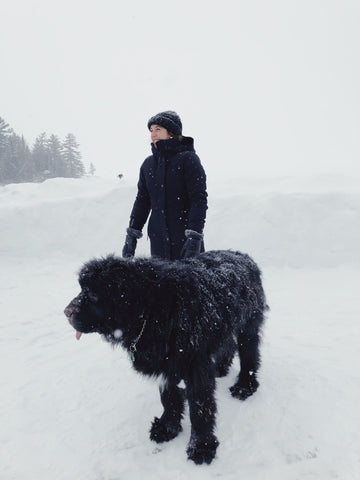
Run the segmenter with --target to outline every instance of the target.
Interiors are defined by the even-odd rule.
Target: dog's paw
[[[177,436],[182,430],[181,424],[167,423],[156,417],[155,417],[150,430],[150,439],[158,443],[166,442],[171,440]]]
[[[256,392],[257,388],[258,390],[259,383],[255,377],[250,377],[248,381],[246,382],[243,381],[235,384],[231,387],[230,388],[231,395],[235,398],[237,398],[241,400],[245,400]]]
[[[188,459],[192,460],[196,464],[204,464],[202,463],[210,464],[214,458],[216,454],[216,450],[219,444],[218,439],[213,435],[212,437],[206,440],[192,439],[190,441],[187,450]]]

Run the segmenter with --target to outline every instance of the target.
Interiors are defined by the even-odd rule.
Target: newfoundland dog
[[[260,361],[259,349],[260,331],[267,308],[259,268],[248,255],[231,251],[209,251],[197,257],[172,262],[154,258],[142,258],[124,259],[113,256],[92,260],[83,266],[79,275],[81,292],[65,309],[65,314],[76,331],[76,338],[80,339],[82,333],[96,332],[102,334],[106,340],[127,350],[135,370],[145,375],[162,377],[160,393],[164,412],[160,418],[155,418],[150,429],[150,438],[156,442],[164,442],[175,438],[182,429],[181,424],[186,400],[189,404],[191,435],[187,450],[187,456],[197,464],[210,463],[215,456],[219,443],[214,433],[215,426],[216,404],[214,396],[215,377],[226,375],[237,351],[239,355],[241,369],[235,383],[230,389],[232,395],[243,401],[258,389],[257,373]],[[178,386],[183,379],[186,388]]]

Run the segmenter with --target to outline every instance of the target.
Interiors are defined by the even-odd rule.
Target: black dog
[[[188,457],[196,463],[210,463],[215,456],[219,442],[214,434],[216,407],[214,396],[215,377],[226,375],[237,350],[240,356],[241,370],[235,383],[230,390],[234,397],[244,400],[255,392],[259,386],[256,375],[260,363],[259,346],[259,335],[266,308],[266,303],[258,267],[249,256],[233,251],[209,251],[195,258],[172,262],[151,258],[122,259],[111,256],[98,260],[93,260],[84,265],[78,277],[82,292],[66,307],[65,312],[79,339],[82,333],[99,332],[112,344],[119,344],[129,352],[134,368],[145,375],[162,376],[161,400],[164,408],[161,418],[154,418],[149,437],[156,442],[170,441],[180,433],[185,401],[188,400],[192,427],[190,441],[187,450]],[[177,386],[182,379],[185,383],[186,390]]]

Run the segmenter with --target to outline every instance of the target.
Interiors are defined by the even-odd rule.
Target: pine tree
[[[35,170],[30,148],[29,147],[23,135],[22,137],[18,137],[17,149],[17,153],[19,161],[18,182],[31,182],[34,180]]]
[[[6,157],[6,181],[15,183],[32,181],[33,175],[33,169],[30,149],[29,148],[24,138],[12,133],[8,138],[8,143],[5,151]]]
[[[66,177],[78,178],[82,177],[85,173],[85,169],[83,164],[81,160],[81,155],[79,150],[79,146],[74,135],[69,133],[66,137],[62,145],[63,149],[63,156],[66,168]]]
[[[90,163],[89,172],[89,174],[93,176],[96,170],[96,169],[93,163]]]
[[[12,131],[9,126],[1,116],[0,119],[0,184],[8,182],[8,171],[9,169],[7,151],[9,143],[9,136],[11,135]]]
[[[48,147],[48,141],[45,131],[36,138],[32,150],[32,157],[34,165],[34,181],[42,181],[49,177],[50,169],[50,151]]]
[[[12,131],[9,126],[1,116],[0,118],[0,150],[5,144],[6,146],[6,140],[8,136],[12,133]]]
[[[64,177],[68,176],[66,171],[66,167],[64,163],[63,152],[62,144],[60,140],[56,135],[52,134],[46,142],[48,155],[49,156],[48,167],[45,172],[47,178]]]

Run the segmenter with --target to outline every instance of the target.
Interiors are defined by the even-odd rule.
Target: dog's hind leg
[[[262,322],[263,316],[262,312],[257,312],[256,314],[246,326],[245,328],[241,330],[238,336],[238,346],[241,369],[236,382],[230,389],[232,396],[241,400],[244,400],[256,392],[259,385],[257,378],[257,372],[260,365],[260,358],[259,345],[260,343],[259,328]]]
[[[183,416],[185,397],[184,390],[180,388],[174,383],[170,381],[166,381],[160,388],[161,401],[164,408],[164,412],[160,418],[155,417],[150,430],[150,439],[159,443],[168,441],[176,437],[182,429],[181,422]]]
[[[223,377],[227,375],[231,366],[233,359],[237,349],[237,345],[231,336],[221,345],[216,353],[213,358],[213,361],[215,369],[215,377]]]
[[[208,360],[209,361],[201,363],[195,360],[192,366],[190,377],[185,380],[186,384],[186,390],[189,406],[191,425],[191,436],[187,450],[188,458],[192,460],[197,464],[210,463],[215,456],[219,443],[214,433],[215,426],[216,404],[214,396],[215,387],[214,366],[212,361]]]

